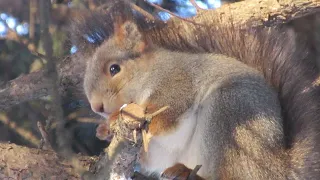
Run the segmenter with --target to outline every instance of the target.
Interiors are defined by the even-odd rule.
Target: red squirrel
[[[250,40],[253,44],[247,45],[235,41],[240,39],[220,36],[214,43],[221,45],[215,52],[203,53],[193,53],[178,51],[162,47],[146,38],[144,33],[139,29],[135,22],[129,20],[122,22],[115,22],[113,34],[104,39],[101,35],[99,45],[91,50],[89,55],[85,56],[87,64],[84,80],[84,89],[93,111],[107,118],[111,116],[116,117],[113,113],[118,111],[123,104],[135,103],[143,107],[155,110],[165,106],[171,106],[168,110],[155,117],[148,126],[148,132],[152,136],[148,148],[148,153],[142,154],[141,165],[144,173],[165,177],[183,179],[189,175],[185,170],[191,170],[197,165],[202,165],[197,174],[197,179],[302,179],[317,179],[319,174],[316,169],[319,168],[319,157],[315,138],[320,131],[311,126],[318,127],[319,110],[318,97],[319,89],[310,84],[317,73],[313,68],[306,72],[308,66],[302,57],[295,57],[296,48],[293,40],[285,39],[289,36],[285,33],[275,34],[286,38],[271,38],[275,33],[264,34],[270,42],[260,42],[258,34],[253,33]],[[240,31],[231,28],[224,34],[232,36],[232,33],[239,35]],[[99,19],[95,27],[106,26]],[[234,46],[230,47],[224,46],[229,44]],[[219,35],[223,35],[222,28]],[[249,47],[253,49],[243,49]]]

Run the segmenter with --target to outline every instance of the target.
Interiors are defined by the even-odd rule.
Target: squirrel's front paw
[[[202,180],[204,179],[197,175],[196,176],[196,172],[193,173],[194,170],[188,168],[184,165],[180,163],[178,163],[173,166],[166,169],[161,175],[161,179],[164,180]]]
[[[113,137],[113,133],[112,133],[110,128],[110,124],[114,124],[117,119],[119,115],[119,112],[115,112],[111,114],[108,120],[103,122],[104,123],[99,124],[96,130],[96,137],[101,140],[106,140],[110,142],[111,141]]]
[[[113,135],[110,129],[109,124],[105,122],[106,123],[99,124],[96,130],[96,137],[101,140],[105,140],[110,142],[112,139]]]

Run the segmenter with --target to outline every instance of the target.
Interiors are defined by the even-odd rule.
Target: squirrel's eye
[[[121,69],[119,65],[118,64],[114,64],[110,66],[110,72],[111,76],[113,76],[120,72]]]

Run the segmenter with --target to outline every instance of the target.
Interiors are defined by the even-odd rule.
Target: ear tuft
[[[117,44],[121,47],[134,53],[140,53],[144,50],[146,46],[146,42],[144,41],[143,36],[140,32],[137,26],[134,22],[128,21],[127,21],[122,24],[118,26],[115,26],[115,35]]]
[[[137,40],[141,40],[141,36],[142,36],[138,29],[137,25],[135,23],[128,21],[126,22],[121,26],[122,30],[125,34],[125,36],[129,39]]]

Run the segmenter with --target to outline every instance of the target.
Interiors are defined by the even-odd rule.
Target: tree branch
[[[272,26],[286,22],[304,16],[315,13],[320,11],[320,1],[316,0],[278,0],[267,0],[261,1],[251,0],[247,0],[236,3],[225,5],[215,10],[208,10],[200,11],[196,17],[191,18],[189,19],[198,24],[203,24],[207,27],[214,27],[214,22],[218,20],[224,23],[230,23],[230,18],[234,24],[248,24],[254,26]],[[11,81],[0,89],[0,111],[2,111],[22,102],[43,97],[48,95],[48,85],[47,81],[44,77],[43,71],[39,71],[39,72],[28,74]],[[82,80],[84,69],[84,62],[75,61],[70,58],[66,58],[57,66],[60,76],[58,80],[59,86],[59,91],[64,97],[70,91],[75,91],[75,93],[71,93],[71,95],[84,98],[81,89]],[[203,29],[205,34],[206,29],[196,27],[196,25],[189,23],[177,18],[173,17],[166,26],[159,29],[153,29],[145,32],[147,37],[151,38],[156,41],[160,38],[162,45],[166,45],[163,43],[171,43],[171,47],[175,45],[175,38],[170,36],[172,30],[173,31],[178,32],[181,36],[194,34],[196,30],[199,35]],[[189,36],[184,38],[186,39],[190,38]]]
[[[45,75],[45,71],[43,70],[42,70],[28,74],[22,75],[15,79],[10,81],[6,84],[0,87],[0,111],[4,111],[8,109],[13,106],[26,101],[44,98],[49,95],[49,89],[51,85]],[[85,99],[84,95],[82,92],[82,83],[84,68],[84,63],[79,62],[76,58],[74,59],[67,57],[64,59],[60,60],[57,65],[57,69],[59,73],[58,86],[58,92],[62,95],[63,99]]]
[[[199,23],[210,23],[210,19],[205,17],[215,17],[214,19],[218,18],[223,23],[229,23],[231,19],[235,25],[239,25],[248,24],[251,26],[273,26],[279,24],[285,23],[298,18],[311,14],[315,13],[320,11],[320,1],[316,0],[265,0],[261,1],[251,0],[246,0],[239,2],[225,5],[215,11],[201,11],[193,20]]]
[[[284,23],[289,22],[300,17],[320,12],[320,1],[316,0],[278,0],[265,0],[261,1],[251,0],[247,0],[239,2],[225,5],[215,10],[204,10],[199,12],[196,16],[191,18],[187,21],[174,17],[164,25],[160,26],[154,26],[154,28],[144,29],[144,35],[154,43],[160,46],[173,49],[185,50],[186,49],[191,49],[195,52],[214,52],[215,48],[210,42],[212,39],[217,38],[216,29],[223,27],[233,26],[242,29],[268,27],[281,25]],[[189,24],[189,20],[195,22]]]
[[[216,10],[201,11],[197,16],[189,19],[199,24],[204,24],[206,28],[200,28],[193,24],[177,18],[172,18],[169,23],[159,28],[155,28],[145,32],[148,37],[156,41],[166,43],[174,46],[180,43],[175,41],[184,39],[189,42],[195,42],[197,37],[194,34],[203,34],[203,36],[211,36],[207,29],[216,27],[214,23],[218,20],[222,23],[229,24],[231,19],[234,25],[268,26],[272,26],[286,22],[310,14],[319,12],[320,6],[320,1],[316,0],[279,0],[279,2],[275,0],[266,0],[262,1],[252,0],[247,0],[242,2],[226,5]],[[9,82],[0,88],[0,111],[8,109],[12,106],[28,100],[39,99],[51,95],[50,90],[52,86],[44,70],[21,76]],[[58,91],[62,97],[67,98],[74,96],[78,99],[84,99],[82,92],[82,82],[85,63],[76,58],[68,57],[59,61],[56,68],[58,72],[59,76],[54,83],[57,82]],[[20,161],[24,158],[38,162],[42,162],[46,159],[32,156],[33,155],[38,155],[37,150],[32,149],[31,154],[24,155],[24,151],[13,151],[15,156],[20,158],[14,162],[23,162],[23,165],[31,165],[32,161]],[[71,177],[61,173],[59,161],[46,161],[46,165],[39,163],[35,170],[47,170],[48,164],[50,170],[57,170],[59,173],[59,179]],[[10,147],[2,147],[0,143],[0,151],[5,154]],[[173,31],[179,34],[180,39],[170,36]],[[49,157],[56,157],[52,152],[48,152]],[[48,155],[40,153],[39,156],[48,157]],[[2,178],[2,173],[0,170],[0,178]],[[196,43],[191,45],[197,47]],[[9,160],[1,160],[5,162]],[[43,173],[48,175],[48,172]],[[53,165],[58,165],[57,167]]]
[[[42,69],[41,71],[28,74],[29,75],[23,75],[9,82],[5,85],[1,87],[0,94],[0,110],[3,111],[9,108],[14,105],[30,100],[37,99],[39,99],[48,95],[48,82],[44,77],[44,72]]]
[[[74,171],[75,167],[67,163],[63,162],[58,157],[54,151],[50,150],[42,150],[31,148],[24,147],[6,143],[2,144],[0,142],[0,149],[1,153],[0,162],[0,179],[24,179],[28,180],[35,179],[80,179],[79,175]],[[79,156],[80,162],[82,162],[78,165],[84,168],[89,169],[88,165],[90,165],[93,161],[91,157]]]

